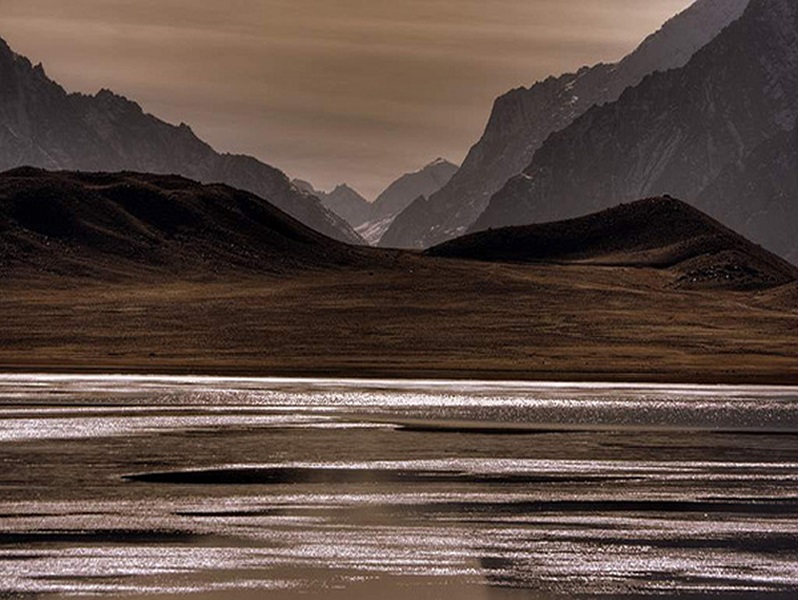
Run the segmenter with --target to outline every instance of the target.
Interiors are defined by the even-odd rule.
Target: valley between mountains
[[[145,112],[138,103],[106,89],[90,95],[69,92],[0,39],[0,369],[15,371],[159,372],[535,379],[550,380],[797,383],[797,3],[786,0],[696,0],[615,64],[601,63],[509,91],[495,101],[484,132],[459,166],[443,158],[419,157],[420,169],[402,174],[371,202],[345,182],[325,192],[252,156],[218,152],[183,123],[175,126]]]

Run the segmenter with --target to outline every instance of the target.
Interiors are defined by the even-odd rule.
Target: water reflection
[[[750,388],[439,383],[264,380],[19,376],[0,379],[0,597],[127,595],[138,599],[185,593],[197,598],[377,598],[617,598],[661,595],[665,597],[774,598],[797,595],[797,483],[796,389]],[[542,430],[545,416],[579,428]],[[605,414],[603,426],[586,431],[586,420]],[[731,432],[744,414],[749,433]],[[408,426],[411,419],[432,425],[420,431]],[[705,415],[701,434],[693,416]]]

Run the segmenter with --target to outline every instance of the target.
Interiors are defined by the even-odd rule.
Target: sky
[[[589,64],[617,61],[670,17],[687,7],[692,0],[323,0],[187,0],[0,0],[0,34],[15,51],[43,64],[48,75],[70,91],[93,93],[105,87],[139,102],[146,111],[172,123],[187,122],[199,136],[220,151],[250,154],[325,191],[345,181],[371,200],[400,174],[416,170],[439,156],[459,163],[483,132],[494,98],[506,91]]]

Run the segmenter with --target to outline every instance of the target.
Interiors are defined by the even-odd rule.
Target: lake
[[[0,598],[92,597],[121,594],[131,598],[382,598],[537,599],[564,598],[797,598],[797,388],[793,387],[126,376],[62,375],[1,375],[0,394]]]

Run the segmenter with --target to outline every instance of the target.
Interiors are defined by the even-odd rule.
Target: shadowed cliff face
[[[218,153],[197,137],[187,125],[174,126],[143,112],[138,104],[104,89],[94,96],[67,93],[57,84],[48,78],[40,65],[34,66],[26,59],[15,53],[0,39],[0,145],[0,171],[26,165],[50,169],[93,171],[110,171],[131,170],[166,174],[175,173],[207,183],[226,183],[261,196],[315,230],[347,243],[361,243],[361,239],[346,222],[322,206],[317,198],[294,187],[282,172],[251,157]]]
[[[469,230],[548,221],[589,213],[621,202],[658,194],[673,194],[704,210],[728,226],[779,255],[797,263],[797,157],[796,134],[797,112],[797,4],[786,0],[753,0],[742,17],[696,54],[684,68],[648,76],[641,84],[626,91],[617,102],[590,110],[568,127],[550,137],[522,174],[510,180],[495,196]]]
[[[482,138],[473,147],[459,170],[444,188],[426,201],[420,200],[401,213],[381,240],[381,245],[388,247],[428,247],[464,233],[486,207],[491,196],[511,177],[521,172],[529,163],[534,153],[550,134],[563,128],[592,106],[616,100],[625,88],[638,83],[649,73],[683,66],[697,50],[709,42],[728,24],[741,15],[748,0],[701,0],[665,24],[660,30],[649,37],[632,53],[617,64],[601,64],[540,82],[528,89],[521,88],[511,91],[497,99]]]

